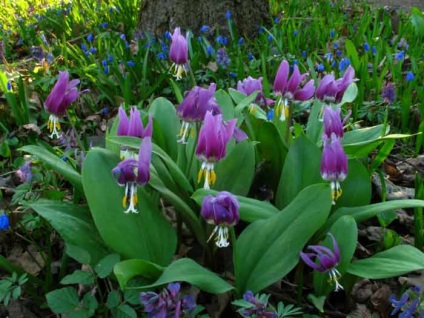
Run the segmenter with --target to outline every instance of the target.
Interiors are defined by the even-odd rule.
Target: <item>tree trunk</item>
[[[252,36],[258,32],[259,26],[266,25],[270,23],[269,0],[142,0],[142,4],[140,9],[138,26],[141,31],[147,32],[157,36],[162,37],[165,31],[172,31],[178,26],[185,30],[190,29],[194,34],[198,34],[201,27],[204,25],[219,29],[221,33],[228,31],[228,25],[226,15],[227,10],[230,10],[233,20],[237,27],[238,33],[242,36]]]

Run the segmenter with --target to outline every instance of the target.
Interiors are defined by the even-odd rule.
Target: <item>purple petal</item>
[[[150,137],[146,137],[142,139],[141,146],[140,146],[138,162],[138,167],[137,184],[143,186],[149,182],[150,178],[150,167],[152,152],[152,144],[151,139]]]
[[[297,65],[294,65],[294,69],[290,79],[287,84],[287,92],[289,92],[294,95],[299,85],[302,81],[306,74],[302,74],[302,76],[300,73]]]
[[[326,233],[331,237],[333,244],[333,248],[334,254],[337,260],[337,264],[340,260],[340,252],[338,244],[335,238],[331,233]]]
[[[294,93],[294,100],[303,101],[305,101],[309,99],[313,96],[315,92],[315,87],[314,82],[315,81],[311,80],[307,82],[302,89],[298,90]]]
[[[247,134],[244,131],[237,127],[235,127],[234,130],[232,137],[234,138],[237,143],[238,143],[248,138]]]
[[[287,89],[287,81],[289,73],[289,63],[285,60],[283,60],[280,65],[277,71],[277,73],[274,82],[274,92],[282,95],[286,93]]]
[[[316,256],[316,255],[312,253],[308,253],[300,252],[300,254],[299,254],[301,258],[307,265],[315,270],[319,271],[321,272],[322,270],[320,266],[314,262],[311,258],[312,257]]]
[[[127,136],[128,134],[129,124],[129,120],[124,109],[120,105],[118,113],[119,117],[119,122],[117,131],[117,135],[120,136]]]
[[[129,136],[142,138],[143,133],[143,126],[142,121],[140,115],[140,113],[136,107],[132,107],[130,111],[130,117],[128,131],[127,135]]]
[[[68,84],[69,78],[69,73],[66,71],[62,71],[64,72],[59,72],[59,77],[51,92],[47,98],[45,102],[45,106],[47,111],[52,114],[57,115],[61,104],[65,96],[66,90]]]

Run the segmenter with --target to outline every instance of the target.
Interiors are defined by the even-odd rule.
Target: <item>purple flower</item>
[[[231,62],[231,60],[227,54],[226,51],[225,47],[221,47],[223,48],[218,49],[216,55],[216,62],[224,69],[228,67]]]
[[[246,307],[238,312],[244,317],[250,317],[273,318],[277,318],[278,316],[277,312],[272,306],[268,305],[268,297],[264,298],[259,295],[255,296],[252,291],[248,290],[243,296],[243,299],[248,302],[252,304],[250,307]],[[261,302],[260,298],[264,299]]]
[[[389,83],[383,88],[382,93],[382,97],[385,102],[391,104],[395,101],[396,97],[396,92],[393,83]]]
[[[191,122],[201,122],[205,117],[207,111],[212,111],[212,115],[220,114],[221,110],[214,96],[216,89],[216,83],[211,83],[208,89],[203,88],[196,86],[190,91],[186,95],[182,102],[177,108],[177,115],[183,120],[180,132],[181,139],[177,142],[186,143],[186,138]]]
[[[343,121],[340,116],[341,110],[340,108],[333,109],[332,107],[328,106],[324,106],[324,112],[323,116],[324,130],[325,135],[329,138],[331,138],[332,134],[334,133],[337,137],[342,138],[344,134],[343,129]]]
[[[69,81],[69,75],[68,71],[59,72],[59,78],[45,102],[45,107],[46,111],[50,114],[47,126],[49,131],[51,132],[50,138],[53,138],[54,136],[59,137],[59,132],[60,128],[59,117],[62,117],[66,112],[70,104],[78,98],[80,94],[77,87],[80,81],[78,79]]]
[[[341,144],[340,139],[335,133],[331,133],[331,137],[327,137],[327,135],[323,134],[323,141],[324,147],[322,155],[321,168],[321,175],[323,179],[330,182],[332,193],[332,203],[335,204],[335,202],[342,194],[340,183],[346,178],[348,170],[348,166],[347,157]]]
[[[188,61],[188,46],[186,37],[181,34],[180,27],[176,27],[172,35],[172,40],[169,53],[170,60],[174,63],[173,64],[170,69],[175,68],[175,75],[178,80],[182,78],[182,72],[187,72],[185,65]]]
[[[138,202],[137,190],[137,186],[143,186],[147,184],[150,179],[150,166],[152,151],[151,137],[144,137],[141,143],[138,156],[138,161],[133,158],[128,158],[118,163],[118,165],[111,171],[119,186],[125,186],[125,191],[122,204],[125,209],[129,202],[129,208],[123,212],[126,213],[138,213],[136,206]]]
[[[332,281],[336,284],[335,291],[337,291],[344,288],[338,283],[338,279],[340,278],[340,274],[336,268],[340,261],[340,253],[338,245],[334,237],[331,233],[328,233],[332,240],[333,244],[333,251],[328,248],[324,246],[318,245],[309,245],[306,249],[313,251],[308,253],[301,252],[300,255],[301,259],[309,266],[315,270],[321,273],[329,273],[330,281]]]
[[[29,160],[19,168],[16,172],[16,173],[20,179],[21,182],[23,183],[27,182],[31,182],[33,176],[31,171],[31,167],[30,166],[32,162],[33,161]]]
[[[204,188],[209,189],[211,184],[213,184],[216,180],[216,175],[214,171],[214,163],[225,157],[226,153],[226,146],[233,134],[237,120],[236,119],[224,122],[221,114],[213,115],[212,111],[207,111],[205,116],[203,125],[200,130],[196,152],[196,157],[203,162],[198,175],[198,183],[202,178],[203,174],[205,178]]]
[[[117,132],[117,136],[127,136],[143,138],[146,137],[152,137],[152,129],[153,131],[152,123],[152,119],[150,115],[148,124],[144,127],[140,117],[140,113],[136,107],[132,107],[130,111],[130,115],[128,119],[125,110],[121,107],[119,109],[119,122]]]
[[[280,97],[278,101],[277,100],[276,113],[281,112],[280,120],[285,120],[287,114],[289,101],[304,101],[310,99],[313,95],[315,91],[314,81],[312,80],[308,81],[300,90],[299,86],[304,79],[308,74],[300,74],[299,70],[297,65],[294,65],[292,74],[289,80],[289,76],[290,68],[289,63],[285,60],[283,60],[280,65],[277,72],[274,82],[274,93]]]
[[[326,75],[320,82],[316,91],[316,97],[320,100],[326,103],[336,103],[340,102],[347,88],[351,83],[355,81],[354,77],[355,75],[355,71],[352,66],[349,66],[345,72],[343,77],[339,79],[335,80],[334,76],[330,74]]]
[[[3,230],[8,230],[10,226],[10,223],[8,215],[4,214],[3,214],[1,215],[0,216],[0,231]]]
[[[163,289],[161,293],[158,294],[153,292],[142,292],[140,295],[140,302],[144,305],[144,310],[148,315],[150,317],[154,318],[181,317],[186,316],[183,314],[190,314],[191,312],[196,306],[193,296],[189,295],[180,296],[180,283],[170,283],[167,287]]]
[[[229,237],[228,230],[228,226],[234,226],[238,223],[240,218],[239,213],[239,203],[236,197],[230,193],[225,191],[223,191],[218,193],[215,198],[211,195],[205,196],[202,203],[201,212],[201,216],[205,219],[207,223],[215,225],[215,227],[207,242],[217,233],[215,240],[218,247],[226,247],[229,245],[228,238]]]
[[[274,103],[274,101],[270,99],[265,98],[263,93],[262,82],[263,78],[261,77],[258,79],[253,78],[250,76],[241,81],[238,81],[237,86],[237,90],[247,95],[251,95],[253,92],[257,91],[259,92],[256,98],[256,101],[261,105],[269,105],[273,103]]]
[[[410,318],[414,317],[414,314],[420,303],[421,299],[421,287],[413,287],[403,293],[398,301],[393,294],[389,299],[389,300],[394,308],[390,315],[392,316],[396,315],[399,311],[403,311],[397,317],[404,318]],[[424,312],[420,312],[420,317],[424,317]]]

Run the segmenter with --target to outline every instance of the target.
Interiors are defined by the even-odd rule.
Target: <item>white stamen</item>
[[[126,195],[128,199],[129,197],[129,208],[125,211],[123,212],[126,213],[126,214],[130,212],[133,213],[138,213],[138,212],[135,206],[134,198],[137,192],[137,186],[135,182],[131,182],[128,184],[127,182],[126,187]],[[128,188],[129,185],[129,190]]]
[[[60,138],[60,133],[57,129],[58,124],[59,122],[59,118],[56,116],[52,114],[49,117],[48,123],[49,127],[52,127],[52,133],[50,134],[50,138],[53,139],[55,135],[57,137],[55,138]]]
[[[181,129],[183,130],[183,134],[181,138],[178,140],[177,141],[178,143],[187,144],[186,137],[188,131],[190,126],[190,123],[188,122],[183,122],[182,125]]]
[[[336,292],[340,290],[343,290],[343,286],[338,282],[338,278],[340,278],[341,274],[339,272],[336,268],[334,268],[330,270],[329,275],[330,277],[330,281],[334,281],[336,285],[335,290]]]

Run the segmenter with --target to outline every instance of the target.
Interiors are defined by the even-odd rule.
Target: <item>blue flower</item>
[[[129,61],[127,61],[127,65],[130,67],[134,67],[135,63],[131,60]]]
[[[157,54],[157,58],[161,60],[165,60],[167,58],[166,53],[162,52],[161,52]]]
[[[168,31],[165,31],[164,35],[167,40],[168,38],[168,40],[172,38],[172,34]]]
[[[232,15],[230,10],[227,10],[225,16],[227,19],[231,19]]]
[[[272,306],[268,305],[268,297],[263,297],[263,295],[254,295],[252,291],[249,290],[243,295],[243,299],[252,305],[248,307],[247,306],[239,312],[244,317],[256,317],[277,318],[278,316],[277,312]]]
[[[420,303],[421,299],[421,287],[413,287],[403,293],[398,301],[393,294],[389,299],[389,300],[394,308],[390,315],[393,316],[397,314],[398,312],[403,311],[397,317],[404,318],[410,318],[414,317],[414,314]],[[424,312],[420,312],[420,317],[423,317]]]
[[[228,39],[225,37],[221,35],[219,35],[216,39],[215,41],[219,44],[224,45],[226,45],[228,43]]]
[[[413,80],[414,80],[415,77],[413,72],[409,71],[408,71],[406,75],[406,81],[409,82]]]
[[[274,18],[274,22],[275,24],[279,23],[279,18],[277,17]]]
[[[304,49],[304,52],[303,50],[301,54],[303,58],[307,58],[307,53]]]
[[[93,34],[91,32],[89,35],[88,33],[87,40],[88,42],[92,42],[93,38]]]
[[[395,60],[399,61],[403,61],[405,57],[405,52],[403,51],[401,51],[395,54]]]
[[[233,72],[229,72],[229,76],[232,78],[236,78],[238,76]]]
[[[324,70],[325,69],[323,64],[321,63],[319,63],[316,67],[317,72],[323,72]]]
[[[0,230],[8,230],[10,226],[10,224],[8,215],[4,214],[0,215]]]
[[[108,24],[107,22],[104,22],[100,24],[100,28],[107,28]]]
[[[10,81],[8,81],[7,84],[7,90],[10,91],[12,90],[12,86]]]
[[[125,34],[121,34],[120,36],[120,40],[121,39],[125,41],[126,41],[126,35]]]
[[[90,53],[93,54],[95,54],[97,51],[97,49],[93,47],[90,48]]]
[[[268,41],[271,42],[273,41],[273,35],[269,34],[271,35],[268,35]]]
[[[244,43],[244,38],[240,37],[238,41],[238,44],[241,45]]]
[[[339,64],[339,71],[342,71],[346,69],[351,63],[349,58],[345,58],[341,59],[341,60]]]
[[[330,29],[330,38],[333,38],[335,34],[335,32],[333,28],[331,31]]]
[[[205,33],[209,31],[211,29],[210,26],[206,25],[204,25],[200,28],[200,32],[203,33]]]
[[[370,49],[370,47],[368,43],[364,43],[363,46],[365,52],[368,52]]]
[[[214,51],[213,47],[209,45],[206,50],[206,52],[210,57],[212,55]]]
[[[267,120],[270,121],[274,118],[274,109],[270,109],[268,113],[267,114]]]
[[[249,60],[253,60],[254,59],[254,55],[252,53],[248,53],[247,57],[248,57]]]
[[[296,36],[298,35],[298,30],[296,30],[298,29],[294,30],[293,35]]]
[[[372,54],[375,55],[376,55],[377,51],[377,49],[374,45],[371,50],[372,50]]]

